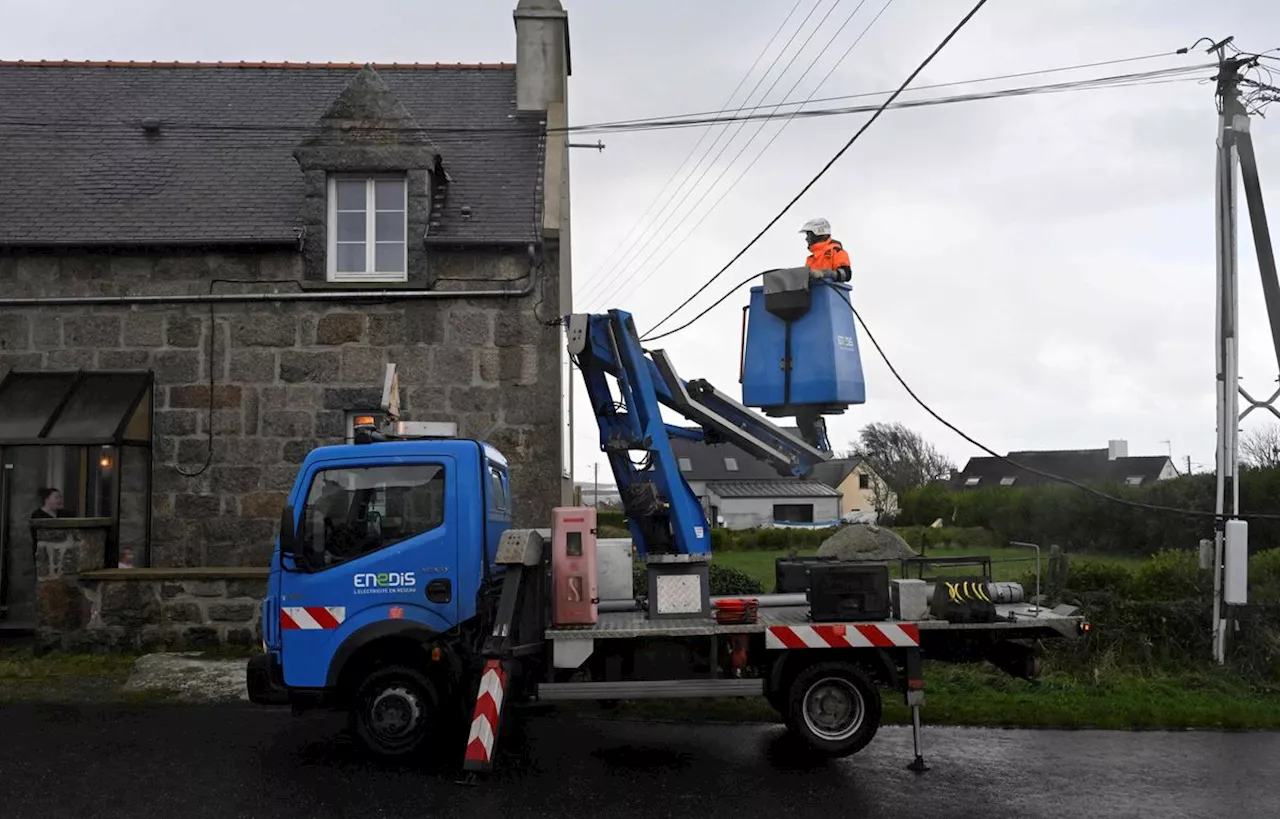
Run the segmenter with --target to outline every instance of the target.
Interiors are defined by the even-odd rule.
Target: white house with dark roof
[[[1117,439],[1108,442],[1108,447],[1088,450],[1010,451],[1005,459],[988,456],[970,458],[963,470],[953,475],[949,483],[952,489],[970,490],[994,487],[1030,487],[1055,483],[1043,473],[1089,484],[1106,485],[1145,486],[1178,476],[1177,470],[1169,456],[1129,456],[1127,440]]]
[[[842,492],[818,480],[801,480],[780,474],[772,467],[736,446],[726,443],[712,445],[673,437],[672,445],[682,476],[701,500],[712,525],[733,529],[744,529],[783,525],[835,525],[842,519]]]

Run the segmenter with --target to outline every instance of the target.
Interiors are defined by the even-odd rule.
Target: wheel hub
[[[804,701],[804,717],[807,727],[816,735],[824,739],[835,741],[846,739],[860,728],[864,718],[865,706],[861,693],[849,681],[838,678],[827,678],[817,682],[809,688]]]
[[[410,734],[422,723],[422,707],[417,695],[407,688],[398,686],[385,689],[378,694],[370,704],[370,726],[379,736],[389,739],[398,739]]]

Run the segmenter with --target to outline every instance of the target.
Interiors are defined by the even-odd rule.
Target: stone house
[[[516,63],[491,65],[388,64],[0,62],[0,321],[0,457],[4,466],[3,571],[9,596],[33,576],[31,515],[39,485],[61,488],[64,516],[104,528],[109,568],[129,549],[138,567],[266,566],[286,491],[303,456],[316,445],[343,442],[353,414],[377,409],[385,364],[398,365],[402,418],[456,421],[463,436],[487,438],[510,459],[517,525],[541,525],[572,492],[568,366],[556,317],[570,309],[569,192],[567,145],[568,22],[558,0],[520,0],[514,12]]]

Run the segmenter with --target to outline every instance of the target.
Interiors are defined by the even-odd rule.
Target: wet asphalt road
[[[526,717],[509,736],[501,773],[473,788],[455,784],[455,775],[367,760],[343,734],[342,720],[326,715],[292,718],[287,712],[244,706],[174,707],[62,707],[0,706],[0,815],[6,819],[150,817],[297,817],[301,819],[454,816],[483,817],[733,817],[739,819],[788,816],[953,819],[1157,817],[1161,819],[1280,817],[1280,784],[1276,779],[1280,734],[1140,733],[927,729],[929,772],[920,777],[907,771],[911,734],[900,728],[884,728],[868,749],[847,760],[811,763],[773,726],[676,725],[555,716]]]

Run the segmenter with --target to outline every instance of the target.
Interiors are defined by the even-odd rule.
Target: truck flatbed
[[[748,624],[720,624],[708,617],[695,617],[650,620],[642,611],[600,613],[597,624],[578,626],[556,626],[545,629],[545,637],[550,640],[625,639],[641,637],[658,637],[705,636],[717,634],[747,634],[786,631],[805,637],[808,627],[816,627],[821,631],[840,628],[857,631],[857,627],[874,627],[891,638],[895,631],[902,633],[904,625],[920,632],[973,630],[978,631],[1005,631],[1031,633],[1048,628],[1066,636],[1072,636],[1084,619],[1079,615],[1026,604],[996,604],[997,621],[987,623],[954,623],[937,619],[911,621],[889,620],[842,623],[816,623],[810,620],[808,606],[768,607],[759,609],[757,622]]]

